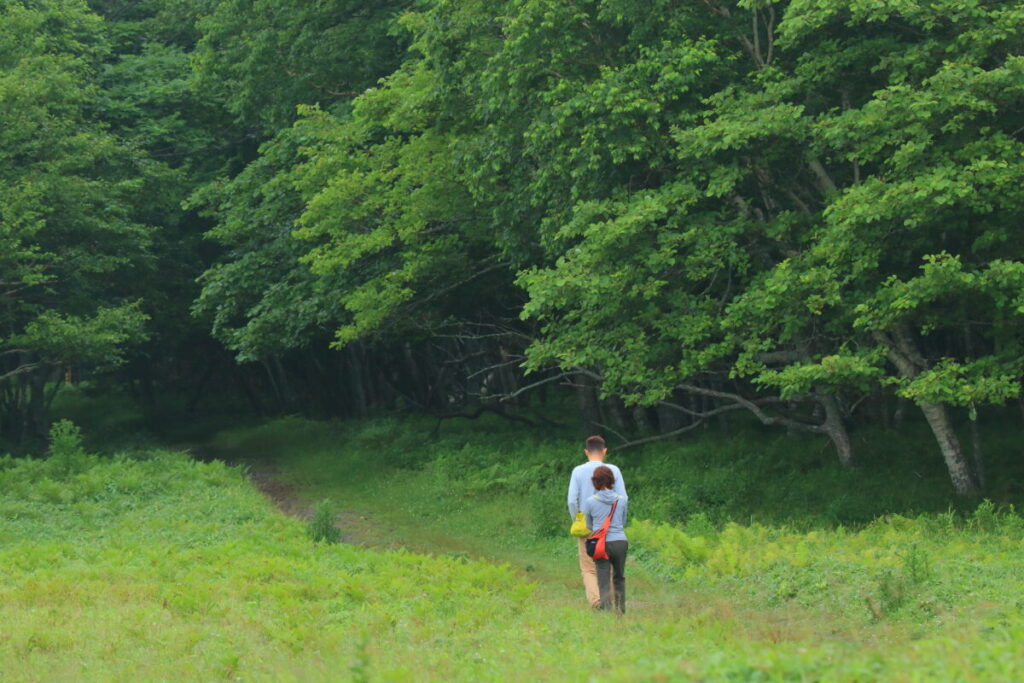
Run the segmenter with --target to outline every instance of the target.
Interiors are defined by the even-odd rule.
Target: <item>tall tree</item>
[[[726,20],[743,19],[719,34],[717,45],[736,45],[729,63],[746,63],[746,75],[737,74],[671,135],[676,164],[672,181],[658,190],[627,191],[619,203],[581,203],[563,233],[574,238],[555,267],[526,273],[522,281],[532,297],[527,312],[548,317],[548,338],[533,348],[535,362],[590,363],[601,367],[617,388],[632,385],[637,399],[659,400],[671,386],[691,390],[694,374],[716,369],[787,400],[809,397],[822,403],[822,429],[829,433],[850,404],[842,399],[889,387],[918,403],[933,431],[958,494],[975,495],[979,485],[953,429],[950,408],[1002,402],[1020,393],[1018,287],[1021,256],[1009,246],[1021,213],[1017,196],[1007,190],[1020,180],[1021,7],[1002,3],[910,2],[884,8],[868,1],[826,6],[813,2],[710,4],[711,11]],[[623,305],[606,307],[611,287],[627,293]],[[698,388],[721,398],[738,392]],[[843,454],[842,431],[829,434]]]
[[[0,430],[7,437],[45,433],[46,384],[58,378],[60,369],[71,366],[112,366],[122,361],[125,347],[142,339],[145,315],[139,310],[128,275],[146,257],[152,231],[135,220],[136,194],[145,181],[144,162],[90,117],[99,93],[95,80],[107,48],[99,20],[81,1],[55,0],[43,3],[10,1],[0,4],[0,243]]]

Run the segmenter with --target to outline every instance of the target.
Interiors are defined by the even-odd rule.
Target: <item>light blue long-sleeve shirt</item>
[[[626,487],[621,472],[617,466],[599,461],[589,461],[576,467],[571,474],[568,491],[568,508],[570,519],[575,519],[576,514],[581,511],[583,501],[594,495],[595,491],[591,478],[595,469],[603,465],[609,467],[613,472],[615,479],[613,491],[622,496],[626,496]]]

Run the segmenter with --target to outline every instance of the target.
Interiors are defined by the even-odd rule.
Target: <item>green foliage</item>
[[[908,548],[905,555],[900,556],[902,563],[898,569],[883,569],[878,580],[878,606],[883,615],[892,615],[902,608],[914,595],[921,586],[934,578],[932,566],[930,559],[915,542]],[[926,598],[919,603],[922,608],[932,609],[934,605],[932,600]],[[874,616],[878,617],[870,598],[868,604]]]
[[[446,408],[508,389],[445,353],[484,359],[476,345],[488,342],[507,372],[586,372],[617,405],[676,405],[701,414],[747,409],[762,423],[828,435],[848,465],[856,444],[848,429],[888,417],[887,400],[908,399],[924,409],[958,494],[978,497],[984,472],[964,454],[954,423],[1019,399],[1024,373],[1021,218],[1024,11],[1018,4],[959,0],[825,3],[812,0],[630,3],[622,0],[300,2],[296,0],[10,0],[0,9],[0,435],[43,437],[56,380],[69,366],[85,374],[122,367],[142,396],[180,385],[204,366],[195,401],[218,363],[203,326],[241,362],[265,361],[271,375],[297,374],[319,389],[337,369],[327,349],[353,345],[339,365],[364,366],[361,348],[410,366],[414,343],[436,368],[467,377],[462,385],[434,382],[414,367],[407,382],[358,401]],[[714,515],[753,490],[708,478],[656,503],[667,516]],[[548,472],[541,464],[518,477],[489,471],[459,486],[476,496],[537,484]],[[849,497],[836,496],[822,515],[859,517]],[[282,377],[271,378],[282,405],[298,406]],[[352,393],[364,394],[379,378],[367,370]]]
[[[330,500],[325,499],[315,506],[307,527],[307,534],[312,541],[332,544],[340,542],[342,532],[336,527],[337,513]]]
[[[82,446],[82,438],[80,429],[73,423],[67,420],[61,420],[52,425],[50,431],[50,444],[49,449],[50,457],[62,470],[65,475],[79,472],[87,468],[90,464],[90,459]]]
[[[349,546],[310,543],[299,522],[280,515],[234,470],[220,463],[200,464],[179,453],[162,452],[141,461],[117,457],[93,461],[86,469],[68,475],[53,460],[0,461],[0,558],[5,568],[4,600],[0,612],[0,655],[6,678],[23,681],[35,677],[42,666],[53,676],[92,680],[126,677],[276,676],[302,673],[304,678],[327,679],[348,668],[361,669],[372,677],[422,671],[424,646],[436,652],[425,660],[438,667],[446,654],[433,646],[435,639],[468,639],[466,647],[494,613],[517,614],[535,591],[503,568],[476,561],[457,562],[406,553],[379,553]],[[386,633],[400,623],[398,639],[361,644],[352,633]],[[481,674],[486,665],[469,661],[462,664]],[[40,605],[50,615],[41,620]],[[163,635],[153,640],[154,626]]]
[[[446,430],[434,442],[424,439],[429,421],[326,424],[291,419],[220,434],[209,446],[225,454],[272,462],[286,480],[306,483],[313,499],[328,493],[364,515],[363,543],[430,550],[430,554],[311,542],[301,521],[282,515],[235,469],[218,461],[202,464],[176,452],[151,452],[142,460],[120,455],[92,459],[78,471],[66,472],[57,460],[0,459],[0,561],[6,569],[0,604],[0,656],[6,680],[35,680],[42,669],[54,677],[81,680],[237,677],[337,680],[339,670],[353,678],[558,679],[567,671],[614,680],[635,680],[638,675],[727,679],[1018,678],[1023,629],[1018,582],[1024,522],[1014,511],[984,504],[970,514],[890,515],[862,527],[803,529],[777,524],[718,524],[696,515],[684,527],[662,522],[631,523],[630,609],[615,629],[581,603],[573,538],[536,538],[522,516],[538,494],[563,500],[566,469],[552,467],[552,491],[495,488],[487,499],[466,501],[446,489],[462,472],[478,475],[489,467],[482,442],[493,444],[497,458],[534,464],[560,456],[572,463],[579,456],[493,423]],[[54,449],[79,452],[78,435],[70,423],[55,427]],[[620,656],[610,662],[593,660],[592,639],[597,630]],[[417,446],[414,459],[378,462],[381,448]],[[667,467],[668,458],[631,460],[629,472]],[[630,505],[642,505],[646,494],[640,486]]]
[[[125,349],[142,341],[145,316],[134,302],[132,279],[145,260],[152,238],[150,227],[138,219],[139,193],[146,185],[147,161],[106,129],[94,112],[102,98],[97,78],[109,48],[100,18],[90,12],[84,2],[58,0],[40,3],[7,2],[0,6],[0,187],[0,329],[0,433],[17,438],[22,424],[42,436],[42,385],[55,369],[68,365],[108,367],[123,363]],[[27,382],[30,392],[7,389],[13,381]]]
[[[207,235],[226,251],[206,273],[195,309],[242,362],[330,343],[435,341],[456,322],[475,324],[520,313],[526,371],[585,370],[600,378],[600,391],[631,404],[677,403],[686,391],[715,399],[711,410],[748,408],[765,424],[828,434],[846,464],[853,462],[847,424],[874,420],[854,410],[880,399],[907,398],[927,410],[957,492],[974,496],[980,488],[944,411],[1006,404],[1020,395],[1022,257],[1013,230],[1024,214],[1017,187],[1021,178],[1021,9],[1013,3],[903,2],[882,8],[869,0],[837,6],[811,1],[636,4],[616,1],[428,2],[353,6],[223,2],[206,7],[193,60],[195,84],[265,143],[245,169],[194,193],[190,204],[216,223]],[[140,69],[181,57],[169,50],[140,55]],[[164,139],[174,123],[155,118],[153,138]],[[123,93],[125,102],[159,102]]]
[[[212,183],[197,190],[189,200],[189,207],[200,208],[219,222],[206,236],[224,245],[232,256],[226,262],[215,264],[201,275],[202,289],[194,304],[194,312],[210,323],[212,334],[243,361],[254,360],[307,343],[323,322],[335,316],[338,305],[329,291],[317,290],[307,269],[298,266],[297,261],[304,251],[289,233],[301,207],[288,167],[296,162],[298,135],[291,129],[287,129],[261,147],[262,155],[228,183]]]
[[[325,106],[351,98],[396,67],[402,47],[391,32],[390,18],[410,3],[400,0],[371,3],[354,2],[308,3],[295,0],[260,0],[253,2],[229,1],[210,4],[208,12],[197,23],[202,34],[193,57],[197,91],[220,102],[248,128],[260,128],[272,134],[291,123],[294,118],[296,105],[322,102]]]
[[[961,514],[926,499],[928,484],[911,491],[890,474],[855,488],[830,461],[822,466],[829,474],[802,485],[796,476],[755,502],[773,521],[750,521],[736,500],[725,518],[699,512],[683,522],[662,516],[683,482],[705,478],[741,481],[745,475],[762,484],[785,478],[776,455],[765,459],[775,469],[771,478],[712,438],[689,447],[659,445],[640,452],[611,454],[628,476],[633,520],[629,526],[631,606],[621,629],[605,630],[609,644],[621,653],[623,669],[602,670],[604,678],[632,680],[639,671],[679,676],[679,643],[686,643],[686,674],[709,679],[746,679],[760,675],[782,679],[947,678],[953,670],[983,677],[993,662],[1008,662],[1020,649],[1013,639],[1022,626],[1016,574],[1024,538],[1024,518],[987,503]],[[475,553],[519,568],[538,583],[532,606],[503,617],[501,631],[487,631],[476,647],[498,667],[495,641],[517,652],[513,677],[555,660],[560,668],[575,661],[578,631],[590,628],[578,588],[574,538],[568,537],[563,485],[578,454],[561,443],[492,422],[447,425],[434,439],[423,439],[433,425],[427,420],[332,423],[285,421],[220,434],[214,444],[226,455],[246,454],[271,461],[285,480],[303,489],[307,500],[330,495],[381,524],[363,532],[364,543],[398,543],[464,562]],[[881,498],[934,512],[884,515],[858,524],[837,525],[805,511],[814,488],[825,502],[846,491],[849,508],[862,514]],[[532,488],[506,480],[510,469],[530,470],[547,462],[547,486]],[[416,442],[415,459],[380,462],[381,448],[402,447]],[[552,510],[558,537],[538,535],[534,516]],[[545,641],[535,650],[518,639],[533,639],[537,629],[557,637],[558,648]],[[791,446],[787,454],[795,472],[808,464]],[[910,467],[928,466],[927,456],[903,454]],[[569,620],[565,631],[553,625],[564,614]],[[651,480],[663,483],[664,492],[653,489]],[[964,661],[963,652],[984,651]],[[590,671],[582,662],[574,671]]]
[[[24,334],[12,338],[13,343],[33,348],[45,361],[88,364],[95,367],[117,365],[124,361],[125,347],[145,341],[144,323],[150,318],[139,309],[138,302],[114,308],[100,308],[90,317],[64,315],[55,311],[45,311],[25,326]]]

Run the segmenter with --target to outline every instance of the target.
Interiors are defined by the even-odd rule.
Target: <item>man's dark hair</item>
[[[595,435],[587,438],[585,447],[588,452],[599,452],[606,448],[606,441],[600,436]]]
[[[608,467],[603,465],[595,468],[592,477],[592,482],[596,490],[611,489],[615,483],[615,478],[612,470]]]

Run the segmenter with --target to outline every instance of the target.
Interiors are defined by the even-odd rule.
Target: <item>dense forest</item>
[[[988,486],[983,455],[986,423],[1022,420],[1024,369],[1024,5],[996,0],[702,0],[363,0],[0,0],[0,437],[11,441],[47,433],[49,405],[65,384],[86,381],[97,391],[128,391],[145,405],[176,393],[194,410],[215,395],[233,395],[255,413],[361,417],[380,410],[408,410],[441,418],[495,413],[527,425],[547,422],[561,399],[578,405],[584,432],[602,431],[627,443],[674,438],[699,428],[726,429],[739,414],[767,426],[824,435],[843,466],[858,465],[853,431],[871,425],[899,431],[910,420],[926,421],[957,495],[976,496]]]

